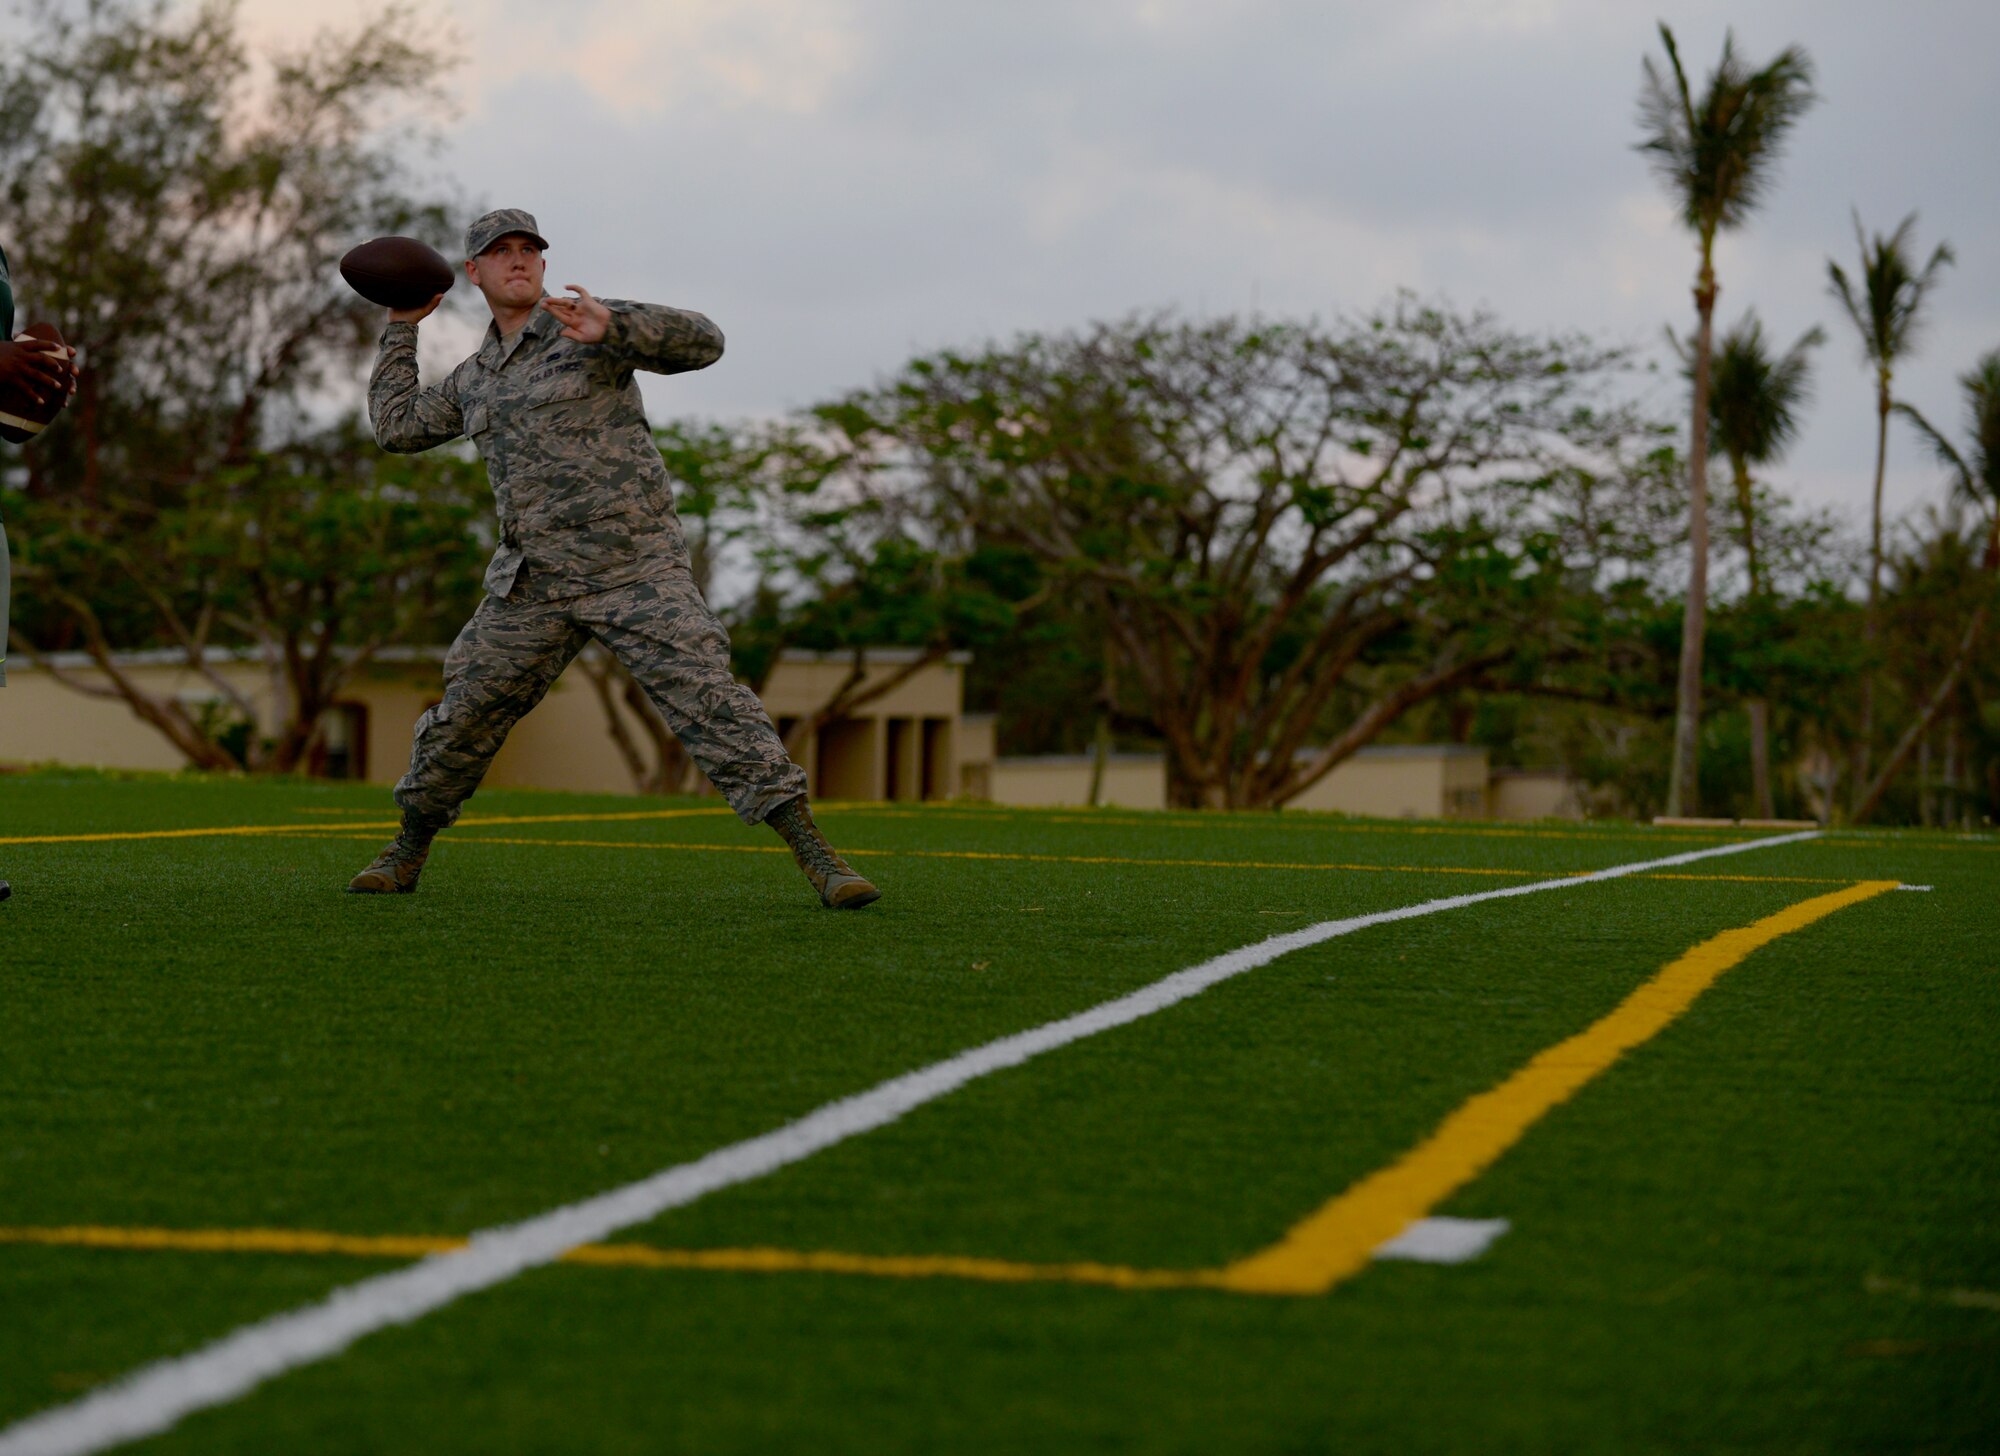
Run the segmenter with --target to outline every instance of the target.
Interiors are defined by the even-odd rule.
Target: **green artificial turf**
[[[465,1300],[140,1443],[157,1451],[1246,1451],[1990,1451],[2000,1446],[2000,851],[1995,837],[1836,834],[1687,867],[1742,879],[1618,879],[1366,929],[1290,955],[1166,1011],[976,1082],[884,1128],[620,1234],[633,1242],[1207,1269],[1253,1252],[1704,939],[1863,878],[1931,885],[1852,906],[1759,951],[1434,1211],[1513,1224],[1480,1259],[1456,1267],[1381,1262],[1319,1298],[854,1276],[549,1267]],[[886,895],[860,914],[821,912],[775,839],[697,801],[481,793],[409,898],[339,893],[388,833],[385,793],[323,784],[31,774],[0,781],[0,1043],[0,1226],[259,1228],[457,1236],[620,1186],[977,1044],[1088,1008],[1229,949],[1321,921],[1727,843],[1736,832],[1368,823],[1315,816],[1040,813],[979,807],[825,806],[820,820]],[[0,1423],[383,1270],[390,1260],[114,1250],[0,1244]],[[8,838],[302,823],[314,833],[8,845]],[[667,819],[481,824],[665,809],[708,811]]]

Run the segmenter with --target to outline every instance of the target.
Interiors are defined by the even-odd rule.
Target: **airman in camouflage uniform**
[[[507,208],[476,220],[466,236],[467,274],[486,296],[495,317],[480,348],[435,386],[419,385],[415,323],[436,307],[391,311],[370,384],[369,412],[378,443],[390,451],[416,452],[469,436],[487,465],[501,536],[484,581],[488,593],[446,656],[444,699],[419,718],[409,770],[394,792],[403,813],[402,833],[349,887],[357,893],[413,892],[434,835],[455,820],[515,722],[538,703],[567,664],[595,637],[629,669],[697,763],[746,823],[768,822],[785,838],[826,906],[858,909],[879,893],[827,847],[808,812],[805,775],[791,760],[757,697],[729,675],[728,637],[695,586],[668,478],[645,415],[635,370],[673,374],[706,367],[723,354],[723,334],[701,313],[627,301],[543,296],[542,237],[531,214]]]

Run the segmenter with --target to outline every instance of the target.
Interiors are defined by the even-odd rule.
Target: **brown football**
[[[451,289],[457,274],[442,255],[419,239],[386,235],[361,244],[344,254],[339,266],[343,278],[358,294],[373,303],[393,309],[418,308]]]
[[[37,435],[60,411],[68,399],[61,393],[39,404],[25,393],[16,390],[0,389],[0,438],[17,443]],[[74,351],[67,348],[58,329],[50,323],[33,323],[16,334],[17,342],[31,338],[49,341],[60,348],[64,359],[73,359]]]

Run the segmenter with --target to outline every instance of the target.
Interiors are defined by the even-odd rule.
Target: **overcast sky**
[[[1737,5],[1576,0],[1068,0],[998,5],[876,0],[417,0],[419,13],[456,30],[463,55],[444,170],[474,201],[530,208],[551,242],[549,283],[703,309],[727,332],[728,356],[708,373],[648,383],[653,414],[773,414],[878,378],[918,352],[1156,307],[1324,316],[1367,307],[1403,287],[1490,309],[1522,329],[1581,329],[1657,352],[1663,324],[1691,327],[1694,245],[1634,145],[1641,58],[1658,52],[1656,19],[1673,25],[1690,71],[1706,74],[1730,24],[1753,63],[1798,42],[1816,63],[1821,102],[1798,127],[1767,206],[1719,247],[1720,325],[1753,305],[1782,344],[1817,322],[1830,332],[1804,437],[1773,483],[1864,520],[1874,445],[1872,383],[1825,287],[1829,254],[1856,270],[1851,208],[1882,232],[1916,209],[1921,253],[1948,238],[1959,258],[1935,296],[1932,329],[1899,390],[1938,421],[1959,422],[1955,375],[2000,341],[1999,7],[1986,0],[1769,0]],[[245,20],[262,36],[371,12],[359,0],[245,0]],[[1891,509],[1940,498],[1939,475],[1906,433],[1891,439]],[[428,355],[462,347],[432,326]],[[1666,374],[1654,385],[1664,406],[1681,386]]]

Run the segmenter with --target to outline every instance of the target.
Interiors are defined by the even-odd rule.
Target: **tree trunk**
[[[1769,766],[1769,702],[1761,697],[1750,700],[1746,705],[1749,723],[1753,797],[1756,817],[1767,819],[1775,817]]]
[[[1945,732],[1943,790],[1941,797],[1941,823],[1947,827],[1956,827],[1959,822],[1959,784],[1962,771],[1962,755],[1959,731],[1959,718],[1955,715],[1947,719]]]
[[[1094,737],[1091,772],[1087,801],[1088,807],[1095,808],[1102,803],[1103,786],[1111,744],[1110,716],[1107,709],[1099,712]]]
[[[1111,641],[1108,634],[1104,645],[1104,662],[1100,693],[1099,713],[1094,736],[1092,768],[1088,794],[1088,806],[1094,808],[1101,804],[1103,787],[1112,741],[1112,716],[1116,707],[1115,662]]]
[[[1775,818],[1769,771],[1769,702],[1759,696],[1746,704],[1749,730],[1754,811],[1758,818]],[[1755,601],[1763,595],[1764,585],[1756,544],[1753,484],[1746,461],[1740,454],[1731,453],[1732,472],[1744,538],[1751,600]]]
[[[96,506],[101,500],[101,467],[99,441],[100,393],[98,375],[88,368],[79,379],[80,430],[84,444],[84,466],[78,494],[89,505]]]
[[[1744,535],[1750,595],[1754,598],[1762,594],[1764,586],[1756,542],[1753,484],[1746,459],[1739,454],[1731,453],[1732,474],[1738,508]]]
[[[1167,807],[1179,810],[1203,810],[1223,806],[1221,796],[1216,792],[1212,777],[1205,772],[1193,771],[1184,755],[1175,751],[1174,745],[1169,743],[1166,767]]]
[[[1925,733],[1919,740],[1917,751],[1917,770],[1919,789],[1919,827],[1929,828],[1933,826],[1934,792],[1935,783],[1931,763],[1931,734]]]
[[[1708,554],[1707,469],[1713,311],[1718,291],[1707,245],[1694,294],[1699,320],[1696,343],[1690,454],[1690,566],[1678,676],[1674,743],[1666,810],[1669,817],[1695,814],[1699,803],[1698,763],[1702,662],[1705,627]]]
[[[1889,416],[1892,408],[1891,377],[1887,368],[1878,370],[1878,441],[1872,499],[1870,564],[1864,631],[1868,657],[1861,686],[1860,725],[1854,756],[1853,791],[1856,795],[1856,815],[1871,767],[1877,670],[1873,661],[1879,637],[1879,604],[1882,557],[1882,507],[1886,462],[1886,450]]]
[[[253,746],[245,766],[251,773],[286,774],[300,772],[307,763],[321,733],[319,718],[316,713],[310,720],[297,715],[281,725],[268,750],[258,750],[254,745],[255,728],[253,724]]]

